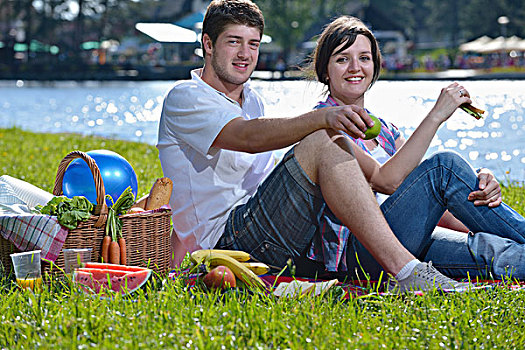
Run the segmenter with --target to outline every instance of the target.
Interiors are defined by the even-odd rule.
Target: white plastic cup
[[[65,262],[65,272],[68,273],[73,272],[74,268],[82,267],[84,263],[91,261],[91,256],[92,248],[79,248],[77,249],[63,249],[64,258]]]
[[[16,278],[18,284],[23,288],[27,288],[34,289],[42,285],[41,264],[41,255],[40,257],[41,250],[33,251],[19,253],[15,253],[10,255],[12,260]]]

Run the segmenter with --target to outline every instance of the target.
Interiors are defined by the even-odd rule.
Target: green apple
[[[373,120],[374,124],[373,126],[368,128],[365,132],[365,136],[364,138],[365,140],[369,140],[374,138],[378,136],[381,130],[381,123],[378,118],[370,114],[369,115],[372,120]]]

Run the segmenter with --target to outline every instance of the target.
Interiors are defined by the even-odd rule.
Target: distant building
[[[360,1],[347,1],[339,11],[339,13],[356,17],[360,19],[371,29],[378,40],[383,54],[395,55],[399,59],[404,59],[407,54],[407,49],[408,41],[404,32],[404,28],[395,21],[382,9],[374,5],[370,2],[364,4]],[[328,13],[323,18],[319,18],[316,25],[313,25],[311,29],[305,33],[305,40],[308,40],[301,47],[307,51],[312,50],[315,46],[314,42],[308,41],[320,33],[322,28],[334,18],[338,14]]]
[[[190,13],[201,10],[206,8],[210,1],[208,0],[179,0],[175,1],[171,0],[158,0],[155,4],[155,6],[150,7],[149,11],[145,17],[150,18],[152,22],[172,22]]]

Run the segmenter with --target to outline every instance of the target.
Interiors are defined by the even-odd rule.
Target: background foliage
[[[488,35],[494,37],[500,35],[501,27],[497,20],[501,16],[506,16],[510,19],[506,29],[508,35],[525,36],[525,2],[510,0],[467,0],[459,2],[454,0],[364,0],[351,2],[342,0],[257,0],[265,16],[269,36],[274,36],[278,42],[284,45],[294,37],[302,36],[297,32],[305,34],[312,30],[311,26],[317,26],[316,34],[320,33],[319,22],[327,23],[334,16],[346,14],[359,15],[359,13],[349,13],[348,10],[355,7],[347,4],[360,3],[366,8],[372,8],[386,15],[396,29],[402,30],[409,40],[416,42],[422,40],[421,36],[424,32],[435,40],[439,41],[444,37],[448,37],[453,43],[459,43],[473,39],[482,35]],[[367,22],[374,24],[374,18],[366,18]],[[301,23],[297,29],[291,25],[295,22]],[[379,22],[374,26],[381,26]]]
[[[369,13],[371,17],[365,19],[375,28],[383,25],[403,31],[409,40],[417,43],[421,40],[449,41],[456,44],[467,41],[482,35],[499,36],[503,29],[510,35],[525,36],[525,2],[512,0],[465,0],[460,2],[452,0],[255,0],[265,15],[267,26],[267,31],[283,49],[285,53],[295,46],[319,33],[323,25],[336,15],[349,14],[361,16]],[[136,35],[134,24],[141,21],[173,22],[188,13],[182,12],[173,17],[164,15],[159,9],[163,1],[155,0],[1,0],[0,5],[0,24],[5,24],[0,31],[0,37],[7,37],[11,28],[19,21],[25,29],[25,42],[29,43],[33,38],[48,45],[57,45],[74,55],[81,42],[89,40],[101,41],[105,39],[121,39],[126,35]],[[504,29],[496,20],[501,16],[507,16],[510,21]],[[190,12],[191,6],[181,6],[182,10]],[[183,0],[190,5],[191,1]],[[378,13],[384,15],[378,18]]]

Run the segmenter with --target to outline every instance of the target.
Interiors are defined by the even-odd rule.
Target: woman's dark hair
[[[261,11],[256,4],[249,0],[214,0],[209,5],[203,20],[202,35],[207,34],[214,45],[218,37],[225,29],[228,25],[235,24],[245,25],[259,29],[261,37],[262,37],[264,29],[264,18]],[[201,37],[201,42],[204,50],[204,46]]]
[[[378,43],[372,32],[366,27],[362,21],[357,18],[349,16],[341,16],[336,19],[326,26],[318,40],[316,48],[313,54],[313,59],[312,66],[318,81],[328,86],[328,64],[331,56],[339,53],[345,50],[355,42],[357,35],[363,35],[369,39],[371,43],[372,56],[372,60],[374,64],[374,72],[372,81],[370,86],[377,81],[380,72],[382,59]],[[342,44],[344,44],[337,52],[333,52]]]

